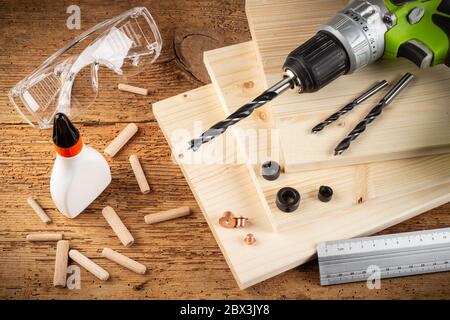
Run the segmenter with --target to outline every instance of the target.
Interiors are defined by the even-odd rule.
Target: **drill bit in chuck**
[[[293,77],[288,75],[286,75],[283,79],[254,99],[249,103],[245,104],[230,115],[226,119],[219,122],[214,125],[206,131],[198,138],[192,139],[189,144],[189,148],[196,152],[200,147],[201,145],[210,141],[216,137],[222,134],[231,126],[251,115],[254,110],[264,105],[277,97],[286,90],[294,86]]]
[[[312,128],[312,133],[317,133],[333,122],[337,120],[342,116],[353,109],[355,107],[375,94],[387,86],[389,84],[385,79],[372,87],[364,93],[342,108],[338,111],[334,113],[324,120]]]
[[[335,155],[339,155],[349,148],[352,141],[356,139],[361,133],[365,131],[367,125],[371,123],[374,119],[380,115],[385,107],[390,104],[395,97],[408,85],[413,78],[413,75],[407,72],[400,80],[386,95],[367,115],[348,135],[345,139],[340,142],[335,149]]]

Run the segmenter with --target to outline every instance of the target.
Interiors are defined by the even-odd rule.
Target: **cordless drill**
[[[296,89],[300,93],[317,91],[342,75],[354,72],[381,58],[392,60],[402,57],[411,61],[421,68],[425,68],[442,64],[450,66],[450,0],[352,0],[348,6],[338,13],[329,21],[321,26],[317,34],[289,54],[283,66],[284,73],[283,79],[265,91],[253,100],[238,109],[224,120],[217,123],[197,138],[190,141],[189,148],[195,151],[203,144],[222,134],[231,126],[250,115],[254,110],[269,102],[288,89]]]

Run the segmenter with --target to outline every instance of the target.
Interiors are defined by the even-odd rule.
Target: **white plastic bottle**
[[[104,157],[96,150],[84,144],[78,130],[72,124],[65,114],[59,113],[55,115],[53,130],[53,140],[57,154],[51,176],[50,187],[52,198],[58,210],[64,215],[70,218],[75,218],[97,198],[111,182],[111,177],[110,168]]]

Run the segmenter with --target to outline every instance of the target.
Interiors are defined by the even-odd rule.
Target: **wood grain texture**
[[[325,215],[332,214],[337,210],[359,205],[365,201],[390,194],[394,192],[400,197],[403,192],[408,192],[413,188],[424,186],[430,187],[445,181],[450,181],[450,156],[446,155],[380,162],[327,169],[308,171],[283,173],[276,181],[268,181],[260,176],[260,165],[263,161],[279,159],[266,157],[279,155],[266,148],[257,154],[258,161],[248,157],[249,162],[256,163],[250,170],[263,202],[267,202],[265,213],[276,230],[280,231],[284,229],[307,224],[320,219]],[[229,114],[252,98],[256,94],[246,85],[250,82],[257,88],[264,88],[264,80],[262,76],[262,66],[257,62],[254,42],[248,42],[228,47],[205,52],[205,63],[222,107],[225,114]],[[259,132],[268,127],[258,116],[238,123],[234,132],[236,139],[241,141],[239,146],[249,154],[251,150],[257,150],[254,146],[256,140],[259,149],[266,133],[258,134],[257,140],[251,138],[255,130]],[[286,186],[295,187],[302,195],[301,208],[287,215],[276,207],[275,201],[278,190]],[[335,195],[332,203],[324,203],[317,201],[317,193],[320,185],[328,185],[332,187]],[[270,108],[263,111],[267,114],[272,113]],[[245,64],[246,68],[237,67]]]
[[[379,167],[370,167],[374,174],[369,177],[368,181],[383,181],[375,187],[374,196],[363,202],[353,205],[354,185],[343,185],[341,189],[335,188],[336,194],[333,208],[316,200],[314,191],[310,191],[295,218],[273,209],[268,215],[265,208],[276,201],[268,195],[267,200],[260,197],[253,178],[254,171],[245,164],[238,161],[228,162],[242,157],[238,154],[243,152],[238,143],[226,148],[225,163],[221,164],[224,154],[216,151],[223,151],[223,141],[228,137],[215,139],[194,153],[185,150],[189,140],[195,135],[196,129],[203,131],[222,118],[225,113],[212,85],[208,85],[156,103],[153,110],[160,126],[175,155],[183,154],[177,160],[230,267],[240,288],[246,288],[306,262],[315,255],[317,245],[321,242],[371,234],[450,201],[450,156],[438,160],[435,173],[430,169],[435,159],[418,160],[414,166],[404,160],[399,160],[397,165],[378,163]],[[303,176],[288,174],[275,181],[281,186],[302,184],[304,190],[307,183],[311,189],[316,188],[322,183],[316,180],[318,172],[314,171],[309,175]],[[230,230],[219,225],[219,219],[226,210],[249,218],[249,224],[246,228]],[[330,181],[334,178],[337,186],[345,177],[354,182],[354,168],[349,167],[349,171],[336,176],[335,171],[323,172],[322,181]],[[272,230],[270,221],[273,216],[278,220],[289,220],[290,227],[276,232]],[[258,239],[258,244],[250,247],[244,244],[243,239],[247,233],[253,233]],[[397,187],[396,193],[381,189],[386,183]],[[273,189],[269,181],[265,188],[270,193]],[[415,166],[422,167],[416,177]],[[428,175],[436,177],[436,181],[430,182]],[[227,136],[237,137],[231,132],[225,132]],[[420,171],[429,171],[424,174]],[[366,183],[372,188],[372,184]]]
[[[226,115],[230,114],[266,89],[263,68],[257,63],[255,45],[253,41],[208,51],[204,52],[204,62],[207,70],[222,106]],[[239,122],[231,128],[237,136],[237,141],[251,163],[260,164],[267,160],[275,160],[279,162],[283,165],[277,132],[277,125],[274,120],[272,113],[272,105],[269,103],[257,109],[247,118]],[[256,148],[250,143],[255,136],[259,142]]]
[[[0,117],[3,123],[20,124],[24,122],[8,103],[7,91],[41,64],[47,57],[61,48],[69,41],[96,24],[136,6],[146,6],[153,16],[161,32],[163,43],[161,55],[157,62],[140,75],[126,79],[105,68],[99,73],[100,95],[95,105],[78,118],[78,121],[93,123],[140,122],[153,120],[150,106],[154,102],[194,88],[203,83],[209,81],[202,62],[203,51],[250,39],[243,2],[234,0],[223,3],[210,0],[192,1],[187,0],[173,1],[126,1],[116,2],[112,5],[110,1],[102,0],[76,2],[81,11],[81,30],[67,30],[66,25],[67,15],[66,8],[75,3],[68,1],[29,1],[25,3],[15,0],[2,0],[0,21],[2,44],[0,51],[0,76],[2,80],[0,86],[0,104]],[[149,95],[147,99],[117,90],[118,83],[125,83],[148,89]]]
[[[448,153],[450,149],[450,116],[448,109],[450,102],[450,72],[446,66],[440,66],[419,71],[412,63],[400,59],[396,61],[379,61],[350,75],[346,75],[338,79],[318,92],[298,95],[295,91],[288,91],[273,102],[273,115],[280,129],[281,146],[284,154],[286,171],[295,171],[405,158],[416,156]],[[319,25],[334,16],[336,12],[345,7],[346,1],[324,0],[315,1],[307,0],[248,0],[245,5],[253,38],[256,42],[260,61],[263,65],[268,85],[279,81],[284,60],[291,50],[315,34],[319,29]],[[359,122],[381,98],[387,91],[374,96],[341,118],[318,134],[311,134],[311,128],[351,101],[378,81],[385,79],[394,85],[406,71],[413,73],[416,77],[408,88],[398,96],[352,145],[345,153],[339,156],[334,156],[334,148]]]
[[[0,215],[0,299],[170,299],[179,298],[300,299],[409,298],[442,299],[450,297],[450,279],[446,273],[383,281],[381,290],[367,290],[365,284],[359,283],[327,288],[320,287],[317,263],[314,261],[245,290],[239,290],[220,251],[178,166],[171,159],[171,151],[156,123],[150,105],[154,102],[194,88],[210,80],[203,66],[203,51],[249,40],[248,25],[245,17],[243,1],[142,1],[136,2],[78,1],[82,11],[82,30],[135,5],[145,5],[153,14],[162,33],[164,46],[161,58],[151,71],[128,80],[130,84],[150,88],[149,96],[144,97],[121,93],[115,89],[120,80],[112,73],[102,79],[104,95],[98,99],[92,111],[86,115],[81,131],[86,142],[101,151],[124,128],[123,122],[137,122],[141,129],[135,138],[111,162],[113,181],[104,194],[75,220],[68,220],[57,212],[50,198],[49,181],[54,155],[48,132],[35,130],[25,125],[7,103],[6,91],[66,42],[82,32],[64,29],[67,7],[74,2],[35,1],[26,3],[11,0],[0,2],[0,23],[2,44],[0,51]],[[111,273],[111,279],[103,284],[86,271],[81,270],[82,281],[80,290],[57,289],[52,287],[55,249],[53,244],[30,245],[23,240],[27,233],[41,231],[63,231],[70,240],[73,247],[87,254]],[[450,224],[450,205],[448,204],[382,232],[388,233],[435,228]],[[136,244],[131,248],[123,249],[101,215],[101,210],[108,203],[124,213],[124,221],[136,237]],[[113,244],[112,248],[148,266],[149,270],[145,276],[138,275],[100,257],[102,247]],[[191,206],[193,213],[182,221],[170,221],[150,227],[141,223],[144,215],[174,208],[181,205]],[[127,159],[133,153],[138,154],[153,190],[147,195],[141,195]],[[35,195],[44,208],[55,221],[45,227],[25,201],[29,194]]]

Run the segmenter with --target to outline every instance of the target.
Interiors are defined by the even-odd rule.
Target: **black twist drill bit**
[[[251,102],[244,105],[231,114],[226,119],[219,122],[214,125],[206,131],[198,138],[192,139],[189,144],[189,148],[196,152],[200,147],[201,145],[210,141],[216,137],[222,134],[230,127],[250,115],[256,109],[264,105],[277,97],[282,93],[293,86],[293,82],[292,77],[286,76],[276,84],[251,101]]]
[[[374,119],[380,115],[385,107],[390,104],[395,97],[408,85],[413,78],[413,75],[407,72],[388,93],[380,101],[366,116],[348,135],[348,136],[337,145],[335,149],[335,155],[339,155],[349,148],[352,141],[356,139],[360,134],[366,130],[366,126],[371,123]]]
[[[364,93],[342,108],[338,111],[334,113],[324,120],[312,128],[312,133],[317,133],[333,122],[337,120],[342,116],[350,111],[356,106],[360,104],[387,86],[389,84],[385,79],[372,87]]]

